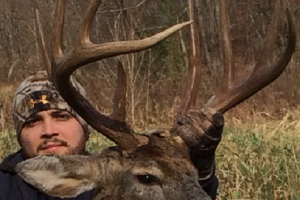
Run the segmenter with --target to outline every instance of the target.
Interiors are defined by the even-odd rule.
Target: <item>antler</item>
[[[74,49],[65,55],[62,50],[63,38],[63,31],[65,8],[66,0],[56,0],[55,17],[53,27],[52,50],[51,54],[48,54],[39,16],[38,10],[36,8],[36,16],[37,30],[39,45],[42,51],[42,56],[49,75],[53,83],[62,96],[74,110],[96,130],[104,135],[114,142],[124,150],[134,150],[137,146],[148,143],[148,139],[144,136],[135,133],[126,122],[111,118],[99,112],[82,96],[78,92],[72,85],[69,79],[73,72],[80,67],[92,62],[119,55],[141,51],[151,47],[170,36],[177,31],[189,25],[191,21],[175,25],[153,36],[141,40],[113,42],[100,44],[95,44],[90,41],[90,32],[92,27],[92,23],[101,0],[92,0],[87,10],[81,26],[77,43]],[[112,117],[115,118],[115,113]]]
[[[268,33],[268,36],[263,47],[262,52],[254,68],[253,72],[245,82],[240,85],[235,87],[232,82],[233,74],[233,64],[232,53],[228,28],[227,0],[221,0],[221,10],[222,38],[222,45],[224,61],[224,82],[222,88],[218,94],[217,93],[208,106],[215,108],[221,113],[223,113],[247,99],[277,79],[287,66],[295,49],[296,43],[296,37],[295,28],[292,20],[292,16],[287,8],[287,14],[289,38],[287,46],[276,63],[269,66],[268,61],[272,52],[272,46],[274,45],[280,20],[281,7],[278,0],[275,0],[275,10],[273,22]]]
[[[199,82],[196,78],[200,79],[201,73],[201,50],[199,34],[199,29],[196,22],[190,25],[190,60],[187,78],[187,82],[184,89],[184,92],[180,107],[179,107],[175,121],[175,125],[177,123],[177,119],[179,119],[182,115],[183,117],[190,108],[191,110],[191,107],[195,106],[196,101],[198,92]],[[193,20],[194,22],[194,9],[193,0],[188,0],[188,8],[189,20]]]
[[[277,62],[271,65],[268,64],[268,59],[270,58],[276,38],[276,33],[278,32],[281,16],[281,7],[278,0],[275,0],[275,12],[272,26],[271,26],[261,54],[254,68],[253,72],[248,79],[238,86],[234,86],[233,81],[233,59],[228,21],[228,11],[227,0],[221,0],[220,11],[220,17],[222,44],[223,57],[224,73],[223,84],[220,91],[209,100],[206,105],[216,109],[219,113],[224,113],[235,106],[247,99],[278,78],[280,74],[284,71],[290,60],[295,49],[296,43],[296,34],[292,16],[287,8],[288,35],[289,34],[288,44]],[[197,77],[195,76],[188,76],[189,82],[194,82]],[[186,94],[182,99],[191,99],[190,94]]]
[[[116,119],[121,121],[125,121],[126,119],[126,108],[127,88],[127,76],[126,71],[123,65],[119,59],[118,61],[118,77],[117,88],[114,95],[113,103],[114,107],[113,108],[113,113],[111,114],[111,118]]]

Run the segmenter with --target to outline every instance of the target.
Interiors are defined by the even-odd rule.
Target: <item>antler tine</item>
[[[175,123],[176,126],[178,118],[186,114],[186,113],[191,107],[195,106],[199,84],[199,80],[201,75],[201,52],[199,34],[197,23],[196,22],[190,25],[190,35],[191,33],[190,40],[191,38],[190,45],[191,45],[190,52],[190,60],[187,78],[187,82],[182,96],[181,103],[181,104],[177,112]],[[188,3],[188,8],[189,18],[190,20],[194,20],[194,11],[193,0],[189,0]]]
[[[229,31],[228,7],[228,3],[227,0],[221,0],[220,3],[220,24],[222,25],[221,32],[222,47],[223,59],[224,71],[223,80],[223,84],[221,87],[224,91],[229,89],[233,87],[234,72],[233,65],[233,59],[231,43],[231,39]]]
[[[141,40],[113,42],[101,44],[93,44],[90,40],[90,32],[92,27],[92,23],[101,0],[93,0],[90,4],[83,21],[80,29],[78,42],[73,50],[64,55],[62,50],[63,38],[63,30],[66,0],[56,0],[55,15],[53,26],[52,49],[51,60],[49,63],[49,54],[45,53],[45,59],[43,59],[47,67],[48,72],[54,85],[68,104],[90,125],[96,130],[104,135],[114,142],[124,150],[131,151],[141,145],[148,143],[147,137],[135,133],[126,122],[111,118],[99,112],[74,88],[69,79],[72,73],[78,68],[89,63],[114,56],[141,51],[151,47],[170,36],[177,31],[187,26],[193,22],[191,21],[175,25],[153,36]],[[46,46],[44,42],[43,35],[40,26],[39,27],[41,34],[39,35],[41,48],[46,52]],[[115,118],[115,112],[111,117]],[[125,118],[121,116],[120,120]]]
[[[292,16],[287,8],[287,15],[289,31],[289,38],[288,43],[285,49],[279,59],[277,63],[266,67],[267,63],[263,63],[264,65],[260,66],[256,66],[253,72],[245,82],[238,86],[221,90],[212,100],[207,105],[214,108],[221,113],[225,113],[226,111],[242,102],[256,93],[279,77],[288,64],[290,60],[295,49],[296,41],[296,37],[295,28],[293,23]],[[274,17],[275,22],[272,23],[278,23],[279,18]],[[275,12],[279,12],[280,10],[276,8]],[[272,42],[275,42],[276,37],[274,37]],[[271,42],[267,39],[268,46]],[[274,34],[272,31],[267,34]],[[278,13],[274,13],[274,16],[278,15]],[[226,4],[226,0],[221,0],[224,1]],[[269,48],[266,47],[262,49]]]
[[[268,64],[269,60],[265,58],[270,58],[270,54],[271,54],[273,49],[275,45],[275,41],[277,36],[276,34],[269,34],[265,41],[263,48],[260,55],[254,68],[254,71],[256,71],[264,68],[262,67]],[[275,0],[274,11],[274,16],[272,26],[271,24],[269,32],[272,33],[277,33],[275,32],[279,29],[280,21],[281,17],[282,19],[282,12],[280,12],[281,6],[282,8],[281,1],[282,0]]]
[[[79,38],[77,43],[77,47],[81,48],[81,45],[88,43],[90,43],[90,32],[92,27],[93,19],[94,19],[99,6],[101,2],[101,0],[93,0],[90,4],[87,10],[86,14],[82,23],[81,30],[80,28]]]
[[[127,77],[126,72],[123,65],[119,59],[118,62],[118,73],[117,88],[115,92],[113,101],[114,103],[113,112],[111,115],[112,118],[115,119],[122,121],[125,121],[126,115],[126,107],[127,89]]]
[[[45,65],[46,70],[49,76],[51,76],[51,63],[48,51],[47,50],[46,43],[45,41],[43,32],[40,19],[39,12],[36,6],[35,10],[36,20],[36,33],[39,46],[40,50],[41,50],[41,54],[43,61]]]
[[[65,12],[66,0],[55,1],[55,17],[53,22],[53,26],[52,37],[53,37],[52,42],[52,51],[55,62],[57,62],[64,57],[63,51],[62,50],[63,38],[63,34],[64,20]]]

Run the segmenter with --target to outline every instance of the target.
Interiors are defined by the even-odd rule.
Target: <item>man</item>
[[[17,137],[19,143],[21,147],[19,151],[5,158],[0,165],[0,200],[6,200],[10,199],[15,200],[21,199],[26,200],[55,200],[60,198],[49,196],[23,181],[15,172],[14,168],[16,164],[26,159],[41,155],[76,154],[87,154],[85,147],[87,141],[89,137],[89,128],[85,121],[76,114],[61,97],[49,81],[46,72],[40,71],[31,76],[24,81],[16,91],[13,103],[13,114]],[[214,162],[215,149],[220,141],[224,121],[223,116],[206,108],[203,112],[190,111],[187,116],[182,118],[178,121],[179,126],[171,131],[174,134],[178,134],[185,140],[189,147],[192,160],[199,171],[200,179],[200,183],[210,196],[215,199],[217,189],[218,185],[218,181],[214,174],[215,167]],[[75,198],[75,200],[91,199],[95,196],[95,191],[91,191],[82,194]],[[71,81],[84,97],[86,91],[74,80]]]
[[[61,198],[51,197],[39,191],[23,181],[15,172],[14,168],[17,163],[29,158],[39,155],[68,154],[85,154],[85,144],[89,137],[89,131],[88,126],[83,119],[78,116],[67,104],[60,96],[53,86],[48,80],[46,72],[38,72],[25,80],[16,91],[13,103],[13,115],[17,138],[21,148],[18,152],[5,158],[0,165],[0,200],[16,200],[20,199],[29,200],[47,199],[52,200]],[[93,196],[93,192],[87,192],[74,199],[91,199]],[[75,80],[72,84],[80,91],[82,95],[86,95],[83,89]]]

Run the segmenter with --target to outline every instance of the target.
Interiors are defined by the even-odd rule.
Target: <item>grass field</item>
[[[300,126],[300,120],[292,118],[296,116],[289,113],[280,121],[264,122],[252,124],[240,124],[238,121],[225,128],[223,140],[218,149],[217,156],[217,174],[220,180],[220,184],[219,195],[220,199],[273,199],[281,199],[300,200],[300,144],[299,146],[300,136],[299,132]]]
[[[231,119],[227,124],[224,130],[223,139],[217,151],[217,174],[220,180],[219,199],[240,199],[271,200],[284,199],[295,200],[300,199],[300,136],[299,132],[300,128],[300,113],[294,112],[287,112],[285,117],[280,120],[267,120],[264,118],[254,120],[247,124],[236,119]],[[17,150],[18,147],[13,130],[5,130],[0,133],[0,161],[7,155]],[[89,151],[94,152],[99,152],[103,149],[112,144],[97,133],[93,133],[89,141],[88,146]]]

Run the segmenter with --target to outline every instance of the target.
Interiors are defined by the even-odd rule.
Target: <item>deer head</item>
[[[75,47],[70,53],[64,54],[62,50],[62,37],[64,18],[65,0],[57,0],[53,30],[52,53],[48,53],[44,39],[38,12],[36,14],[40,48],[42,49],[42,55],[49,75],[57,89],[70,106],[96,130],[116,143],[117,147],[110,148],[99,154],[85,156],[81,155],[55,156],[42,156],[30,159],[18,164],[16,168],[17,172],[24,180],[50,195],[61,197],[74,197],[85,191],[97,188],[98,194],[94,199],[170,199],[191,200],[210,199],[200,186],[198,180],[198,173],[190,160],[187,146],[180,137],[173,135],[167,131],[144,135],[135,133],[124,120],[124,101],[126,90],[120,86],[125,85],[121,80],[115,97],[115,105],[121,105],[114,108],[113,116],[106,116],[96,111],[88,101],[79,94],[69,81],[70,75],[78,68],[86,64],[110,57],[139,51],[149,48],[168,37],[175,32],[192,23],[188,22],[176,25],[151,37],[140,40],[115,42],[100,44],[95,44],[90,41],[89,37],[93,19],[101,0],[92,0],[84,18],[79,34],[79,38]],[[275,64],[269,66],[265,61],[269,55],[280,20],[280,6],[277,0],[275,1],[276,12],[271,30],[263,49],[261,56],[252,73],[246,81],[237,87],[232,85],[232,57],[228,24],[227,4],[226,0],[221,0],[221,11],[222,37],[224,60],[224,82],[219,93],[207,104],[222,114],[251,96],[276,79],[284,70],[292,56],[296,42],[294,26],[290,15],[287,10],[289,40],[287,45],[279,59]],[[196,93],[191,91],[197,78],[194,73],[190,73],[189,82],[182,104],[177,115],[184,115],[189,108],[191,96]],[[125,76],[122,72],[122,65],[119,65],[120,78]],[[192,71],[196,72],[199,68],[191,64]]]

